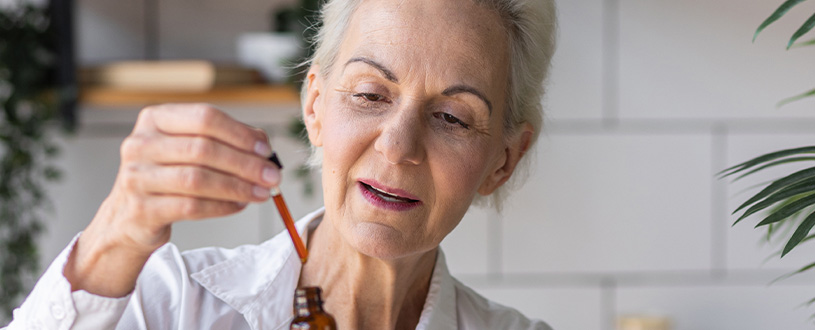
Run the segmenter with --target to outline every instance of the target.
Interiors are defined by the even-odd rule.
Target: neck
[[[299,286],[320,286],[323,290],[325,310],[335,317],[339,329],[416,329],[426,298],[436,258],[436,249],[396,260],[385,260],[369,257],[358,252],[344,241],[329,219],[324,219],[308,238],[309,260],[303,267],[300,277]]]

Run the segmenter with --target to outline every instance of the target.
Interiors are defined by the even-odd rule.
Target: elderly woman
[[[86,230],[52,263],[21,308],[15,311],[12,328],[87,329],[286,329],[292,318],[292,296],[297,286],[322,286],[327,310],[334,315],[340,329],[550,329],[543,322],[530,320],[513,309],[490,302],[451,277],[438,245],[456,226],[475,200],[498,206],[502,189],[540,132],[542,86],[554,47],[554,6],[550,0],[334,0],[323,6],[323,24],[303,89],[302,115],[322,174],[325,207],[297,223],[312,256],[302,267],[285,233],[262,244],[229,250],[210,248],[181,253],[169,242],[172,223],[186,219],[202,219],[239,212],[249,203],[267,201],[270,189],[280,183],[280,171],[266,159],[272,151],[263,132],[238,122],[207,105],[165,105],[145,108],[121,149],[121,167],[113,189]]]

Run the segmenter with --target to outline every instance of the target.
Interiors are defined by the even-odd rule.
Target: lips
[[[403,190],[385,187],[372,180],[367,180],[363,181],[359,181],[360,190],[363,196],[371,203],[379,207],[391,210],[403,211],[421,205],[422,202],[415,196]]]

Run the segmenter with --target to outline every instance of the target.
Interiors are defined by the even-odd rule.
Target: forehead
[[[508,49],[505,31],[496,12],[476,4],[471,0],[418,0],[414,1],[384,0],[368,0],[361,3],[353,15],[341,47],[337,64],[342,65],[350,58],[360,56],[372,57],[388,66],[395,72],[409,78],[438,79],[453,83],[469,82],[481,85],[485,88],[505,85],[508,69]]]

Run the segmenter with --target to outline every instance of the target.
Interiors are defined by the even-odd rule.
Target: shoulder
[[[506,306],[500,304],[489,300],[457,280],[453,279],[455,284],[460,328],[473,329],[520,329],[553,330],[550,326],[542,321],[528,318],[516,309]]]

